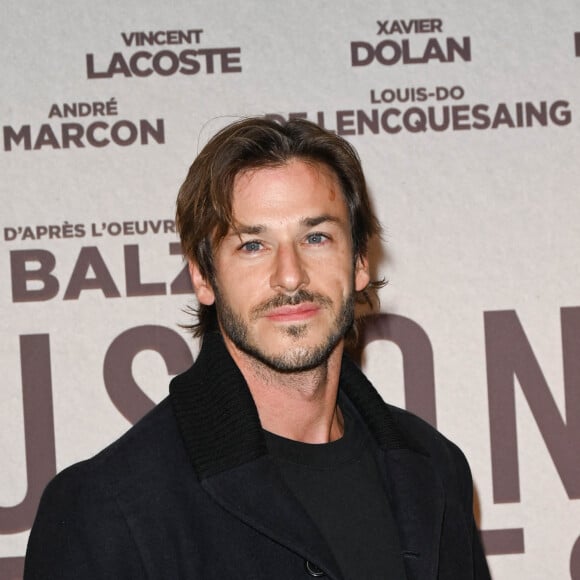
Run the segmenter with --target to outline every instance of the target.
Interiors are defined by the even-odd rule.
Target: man
[[[384,403],[364,376],[344,353],[345,337],[352,331],[356,301],[370,301],[377,284],[370,281],[367,257],[369,240],[380,231],[370,205],[360,163],[354,150],[342,139],[300,119],[283,124],[263,119],[246,119],[228,126],[213,138],[194,161],[177,200],[177,221],[199,307],[192,331],[203,343],[194,367],[171,381],[170,396],[118,441],[91,460],[63,471],[46,489],[29,542],[24,578],[95,579],[107,578],[284,579],[323,577],[336,579],[453,580],[490,578],[472,517],[472,483],[467,465],[459,449],[420,419]]]

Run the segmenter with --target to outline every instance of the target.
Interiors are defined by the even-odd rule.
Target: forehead
[[[303,216],[326,213],[348,222],[348,211],[339,181],[335,173],[326,165],[297,159],[293,159],[283,165],[258,168],[241,172],[235,177],[232,194],[232,211],[234,221],[253,222],[258,221],[262,218],[290,218],[298,215]]]

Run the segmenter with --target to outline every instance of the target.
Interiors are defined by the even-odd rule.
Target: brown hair
[[[354,148],[342,138],[306,120],[295,119],[282,123],[265,118],[246,118],[229,125],[217,133],[206,145],[192,164],[177,197],[176,221],[184,255],[197,264],[203,276],[212,281],[214,276],[213,250],[233,226],[232,207],[232,195],[235,177],[241,172],[252,169],[284,165],[292,159],[324,164],[332,170],[338,179],[349,211],[354,253],[354,258],[367,256],[370,237],[380,234],[381,228],[371,206],[359,157]],[[200,305],[197,311],[198,321],[190,327],[195,336],[203,336],[216,322],[215,306]],[[373,293],[385,283],[373,282],[357,295],[357,302],[372,305]]]

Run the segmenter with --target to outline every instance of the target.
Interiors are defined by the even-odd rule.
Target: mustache
[[[302,289],[291,295],[280,294],[275,296],[253,308],[251,314],[253,318],[257,318],[266,314],[272,310],[285,306],[295,306],[307,302],[314,303],[324,307],[330,307],[333,301],[325,295]]]

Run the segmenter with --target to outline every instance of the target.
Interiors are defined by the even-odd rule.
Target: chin
[[[255,349],[247,349],[246,353],[273,370],[287,373],[308,371],[322,366],[326,364],[330,356],[336,347],[339,341],[324,341],[326,342],[306,345],[295,346],[289,345],[288,347],[276,352],[266,352]]]

